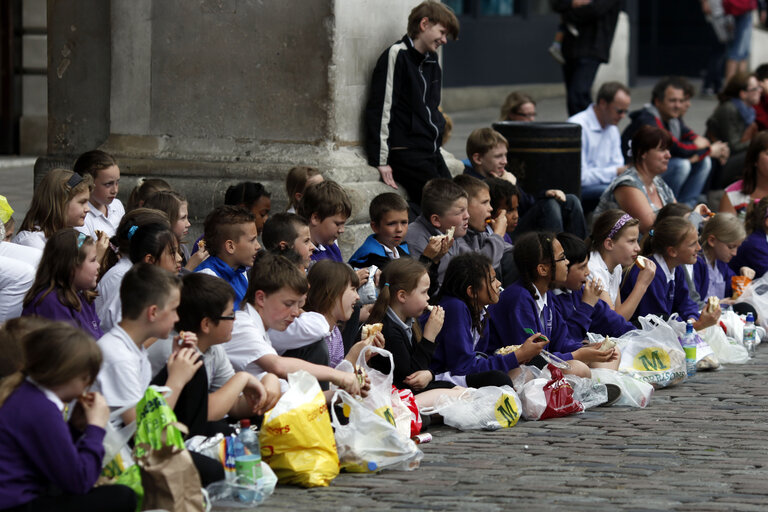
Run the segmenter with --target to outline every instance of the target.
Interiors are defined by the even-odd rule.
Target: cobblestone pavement
[[[647,409],[599,408],[575,416],[538,422],[520,421],[514,428],[493,432],[461,432],[445,427],[429,429],[435,439],[422,447],[425,455],[420,468],[412,472],[385,471],[375,475],[341,474],[326,488],[304,489],[280,485],[259,511],[301,510],[473,510],[573,511],[613,510],[650,511],[764,511],[768,505],[768,376],[768,349],[762,347],[756,358],[745,365],[732,365],[717,372],[699,373],[688,383],[656,391]]]

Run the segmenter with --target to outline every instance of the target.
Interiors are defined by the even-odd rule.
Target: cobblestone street
[[[520,421],[514,428],[493,432],[461,432],[445,427],[430,428],[435,440],[422,446],[425,455],[420,468],[413,472],[384,472],[374,475],[340,474],[328,488],[304,489],[280,486],[259,510],[334,510],[339,511],[400,509],[429,510],[502,510],[569,511],[573,510],[692,511],[764,511],[768,502],[768,423],[768,349],[763,347],[755,359],[744,365],[731,365],[717,372],[700,373],[683,385],[657,391],[646,409],[597,408],[580,415],[538,422]]]

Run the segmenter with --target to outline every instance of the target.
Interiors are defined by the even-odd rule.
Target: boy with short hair
[[[289,373],[301,370],[307,371],[321,381],[329,381],[353,394],[360,394],[360,386],[355,375],[294,358],[279,356],[274,348],[266,331],[270,329],[285,331],[299,315],[308,291],[307,276],[285,257],[264,251],[257,258],[251,270],[248,289],[245,296],[242,309],[236,311],[231,341],[224,346],[231,363],[236,370],[258,375],[266,371],[285,379]]]
[[[342,187],[336,182],[328,180],[307,187],[298,205],[297,213],[309,221],[310,238],[316,249],[310,258],[314,261],[325,259],[343,262],[340,250],[336,242],[339,236],[344,233],[346,220],[351,216],[351,203],[348,196]]]
[[[504,251],[513,247],[504,241],[503,237],[506,232],[507,224],[506,214],[493,218],[489,187],[485,182],[465,174],[454,177],[454,182],[467,192],[468,200],[469,225],[466,235],[457,241],[460,247],[460,252],[480,252],[491,258],[494,268],[499,267]]]
[[[445,124],[444,116],[438,109],[441,99],[441,71],[436,52],[440,46],[447,43],[447,36],[457,39],[459,31],[459,22],[452,10],[439,1],[427,0],[414,8],[409,15],[407,35],[384,52],[378,60],[373,73],[370,95],[365,112],[366,138],[366,151],[369,164],[378,169],[385,184],[397,189],[396,181],[405,188],[412,203],[421,204],[422,188],[429,179],[440,177],[451,178],[440,151]]]
[[[208,386],[207,421],[211,422],[221,420],[226,414],[235,419],[252,417],[272,408],[280,396],[280,385],[276,376],[268,373],[258,378],[246,372],[235,372],[222,345],[230,340],[235,317],[234,306],[235,294],[231,287],[222,280],[203,273],[191,273],[183,278],[184,293],[182,294],[178,310],[179,319],[176,323],[177,332],[187,331],[194,333],[197,338],[197,349],[202,355]]]
[[[498,178],[488,178],[485,182],[489,187],[491,205],[493,209],[492,217],[496,218],[504,212],[507,220],[507,226],[504,241],[510,244],[514,243],[510,235],[515,229],[519,221],[519,191],[517,186],[508,181]]]
[[[412,257],[426,257],[438,266],[438,282],[442,283],[443,276],[451,259],[460,253],[459,247],[454,241],[466,235],[469,219],[467,193],[450,179],[442,178],[438,178],[428,181],[423,190],[421,207],[422,213],[416,220],[409,225],[406,238]]]
[[[272,216],[266,221],[261,235],[263,248],[268,251],[286,256],[298,265],[306,271],[312,262],[311,257],[316,248],[311,239],[308,221],[296,213],[281,212]]]
[[[201,272],[221,278],[231,285],[235,293],[235,303],[238,307],[246,292],[248,283],[246,271],[251,266],[260,247],[257,237],[258,233],[254,216],[243,207],[223,205],[216,208],[207,215],[204,224],[204,237],[209,257],[197,266],[195,272]]]
[[[491,128],[481,128],[473,131],[467,139],[467,155],[472,166],[465,168],[464,173],[482,180],[492,177],[503,179],[517,186],[519,195],[519,204],[520,218],[517,232],[522,233],[529,231],[570,232],[584,239],[587,235],[586,223],[581,204],[578,198],[572,194],[566,194],[560,189],[549,189],[535,197],[525,192],[517,183],[517,178],[505,168],[507,164],[508,141],[502,134]]]
[[[121,284],[122,320],[97,341],[103,355],[103,362],[95,384],[96,388],[102,393],[111,409],[137,404],[144,394],[152,379],[151,367],[144,344],[149,338],[167,338],[179,316],[176,311],[180,301],[181,282],[178,277],[160,267],[144,263],[137,263],[127,272]],[[171,355],[167,362],[168,378],[165,384],[173,391],[166,400],[172,409],[175,405],[181,391],[202,364],[198,359],[196,351],[190,348],[182,348]],[[136,418],[135,407],[122,414],[123,423],[128,424]]]
[[[380,194],[373,199],[369,207],[370,225],[373,232],[357,250],[349,260],[349,264],[357,268],[365,268],[375,265],[381,269],[391,260],[410,256],[408,245],[404,240],[408,230],[408,204],[399,194],[392,192]]]

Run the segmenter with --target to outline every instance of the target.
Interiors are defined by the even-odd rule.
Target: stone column
[[[261,181],[273,194],[273,212],[285,209],[284,176],[293,165],[314,165],[327,177],[344,184],[353,201],[352,225],[340,242],[346,256],[368,233],[367,203],[378,193],[392,190],[378,180],[378,172],[367,165],[362,150],[362,114],[372,70],[380,53],[405,33],[408,12],[419,0],[247,0],[49,0],[49,156],[36,165],[41,173],[58,162],[72,161],[79,153],[98,147],[118,157],[122,171],[121,196],[126,198],[139,176],[161,177],[189,197],[191,217],[199,222],[212,207],[223,202],[225,188],[241,180]]]

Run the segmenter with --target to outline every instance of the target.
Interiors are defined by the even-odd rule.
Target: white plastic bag
[[[735,340],[740,346],[743,342],[743,330],[745,323],[745,319],[729,308],[728,310],[722,312],[719,323],[720,325],[724,326],[726,336]]]
[[[615,340],[622,353],[619,370],[652,385],[657,389],[676,384],[682,382],[686,377],[685,354],[672,327],[656,315],[647,315],[638,319],[641,325],[641,329],[630,331]]]
[[[726,364],[745,364],[749,359],[747,350],[740,342],[733,338],[728,337],[719,325],[714,325],[700,332],[701,337],[707,342],[714,352],[720,362]]]
[[[232,480],[227,479],[212,483],[206,489],[211,504],[221,507],[244,508],[251,508],[262,503],[273,493],[278,480],[275,474],[268,464],[261,462],[262,476],[254,485],[237,476]]]
[[[123,470],[134,463],[128,443],[135,433],[137,429],[137,425],[135,420],[129,424],[117,427],[122,421],[121,417],[123,413],[130,409],[135,408],[136,404],[125,406],[112,412],[105,428],[106,433],[103,442],[105,453],[102,462],[102,468],[107,466],[119,453],[121,459],[120,464],[124,465]]]
[[[464,431],[471,430],[495,430],[514,426],[520,418],[522,407],[521,401],[514,389],[506,385],[500,387],[488,386],[477,389],[468,387],[460,396],[444,395],[438,397],[433,408],[421,410],[425,414],[431,414],[436,413],[442,416],[445,424]]]
[[[575,398],[575,392],[571,383],[563,374],[561,370],[553,365],[549,364],[541,372],[539,377],[529,380],[524,384],[520,393],[522,404],[523,417],[527,420],[536,420],[566,416],[584,411],[584,405]]]
[[[758,319],[760,324],[763,328],[768,329],[768,272],[761,277],[750,282],[740,296],[736,299],[736,303],[740,303],[745,302],[750,304],[754,307],[758,314]]]
[[[392,398],[391,393],[393,378],[394,363],[392,355],[389,351],[373,346],[367,346],[360,351],[356,365],[365,371],[370,381],[370,388],[367,395],[363,400],[364,405],[386,420],[394,426],[396,425],[394,414],[392,408]],[[388,359],[390,363],[390,372],[386,375],[370,367],[367,363],[367,355],[372,352]],[[349,361],[343,360],[335,369],[354,373],[355,369]],[[331,385],[330,389],[333,390],[339,389],[335,386]]]
[[[365,285],[358,288],[358,292],[360,303],[364,305],[375,303],[378,295],[378,291],[375,285],[374,278],[375,274],[378,269],[377,265],[372,265],[368,268],[369,272],[369,278]]]
[[[574,390],[574,398],[582,403],[584,410],[590,409],[605,403],[608,401],[608,393],[605,385],[593,379],[585,378],[570,374],[565,374],[564,378],[570,383]]]
[[[616,384],[621,390],[621,397],[612,406],[624,406],[644,408],[648,405],[652,396],[654,389],[652,385],[622,373],[606,368],[591,368],[592,379],[605,384]]]
[[[332,424],[335,431],[336,445],[342,469],[350,471],[365,471],[386,469],[411,470],[418,468],[423,454],[413,441],[399,432],[396,427],[341,389],[335,392],[332,403],[340,399],[344,410],[349,419],[348,424],[342,425],[338,419],[335,407],[331,407]],[[375,467],[368,465],[374,463]]]
[[[699,331],[695,331],[696,349],[696,366],[697,370],[708,370],[720,368],[720,363],[711,346],[708,344]],[[682,321],[676,312],[670,318],[668,322],[675,332],[682,347],[683,339],[686,333],[687,323]]]

